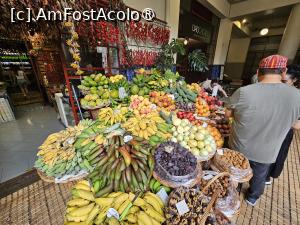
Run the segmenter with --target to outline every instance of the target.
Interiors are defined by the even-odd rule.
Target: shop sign
[[[212,33],[213,29],[213,26],[198,18],[192,15],[187,14],[183,14],[180,18],[181,22],[181,35],[179,36],[186,38],[190,38],[195,39],[208,44],[211,42]]]
[[[0,60],[3,61],[18,61],[27,60],[29,59],[27,55],[0,55]]]

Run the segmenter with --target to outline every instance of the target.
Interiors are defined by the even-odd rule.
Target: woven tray
[[[41,171],[37,169],[37,173],[42,180],[49,183],[55,183],[55,179],[54,177],[50,177],[46,175],[46,174]],[[67,183],[75,181],[78,181],[83,179],[88,175],[84,174],[75,178],[71,178],[59,183]]]

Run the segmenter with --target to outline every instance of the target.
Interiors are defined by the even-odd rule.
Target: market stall
[[[67,204],[65,223],[70,224],[136,224],[230,224],[230,218],[238,214],[241,203],[236,189],[237,184],[248,181],[252,175],[248,160],[241,154],[223,147],[224,139],[228,134],[229,121],[224,118],[224,108],[222,102],[204,92],[198,84],[186,84],[179,74],[169,71],[163,72],[153,69],[146,73],[136,74],[131,82],[122,74],[107,76],[100,73],[82,76],[81,83],[78,87],[84,96],[80,101],[81,107],[92,112],[92,119],[81,120],[78,125],[50,135],[39,148],[38,157],[35,165],[41,178],[46,182],[64,183],[75,182],[72,192],[72,197]]]

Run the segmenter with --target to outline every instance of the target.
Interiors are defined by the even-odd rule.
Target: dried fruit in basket
[[[209,205],[210,201],[207,197],[203,195],[203,193],[198,191],[195,189],[190,189],[181,187],[174,190],[170,195],[168,204],[165,210],[166,218],[165,225],[198,224],[203,224],[203,221],[206,221],[206,216],[205,214]],[[190,210],[182,215],[180,215],[177,209],[176,204],[184,200],[188,208]]]

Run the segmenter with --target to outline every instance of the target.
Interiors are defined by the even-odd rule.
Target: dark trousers
[[[259,162],[250,161],[250,165],[253,171],[253,176],[249,183],[250,185],[248,192],[248,197],[255,199],[257,199],[263,194],[265,186],[265,182],[267,177],[268,176],[271,164],[257,163]]]
[[[285,161],[288,155],[289,148],[291,144],[293,137],[294,132],[292,128],[288,133],[285,139],[282,144],[281,148],[277,157],[276,162],[271,165],[268,177],[268,180],[270,177],[274,178],[278,178],[280,175],[283,169]]]

